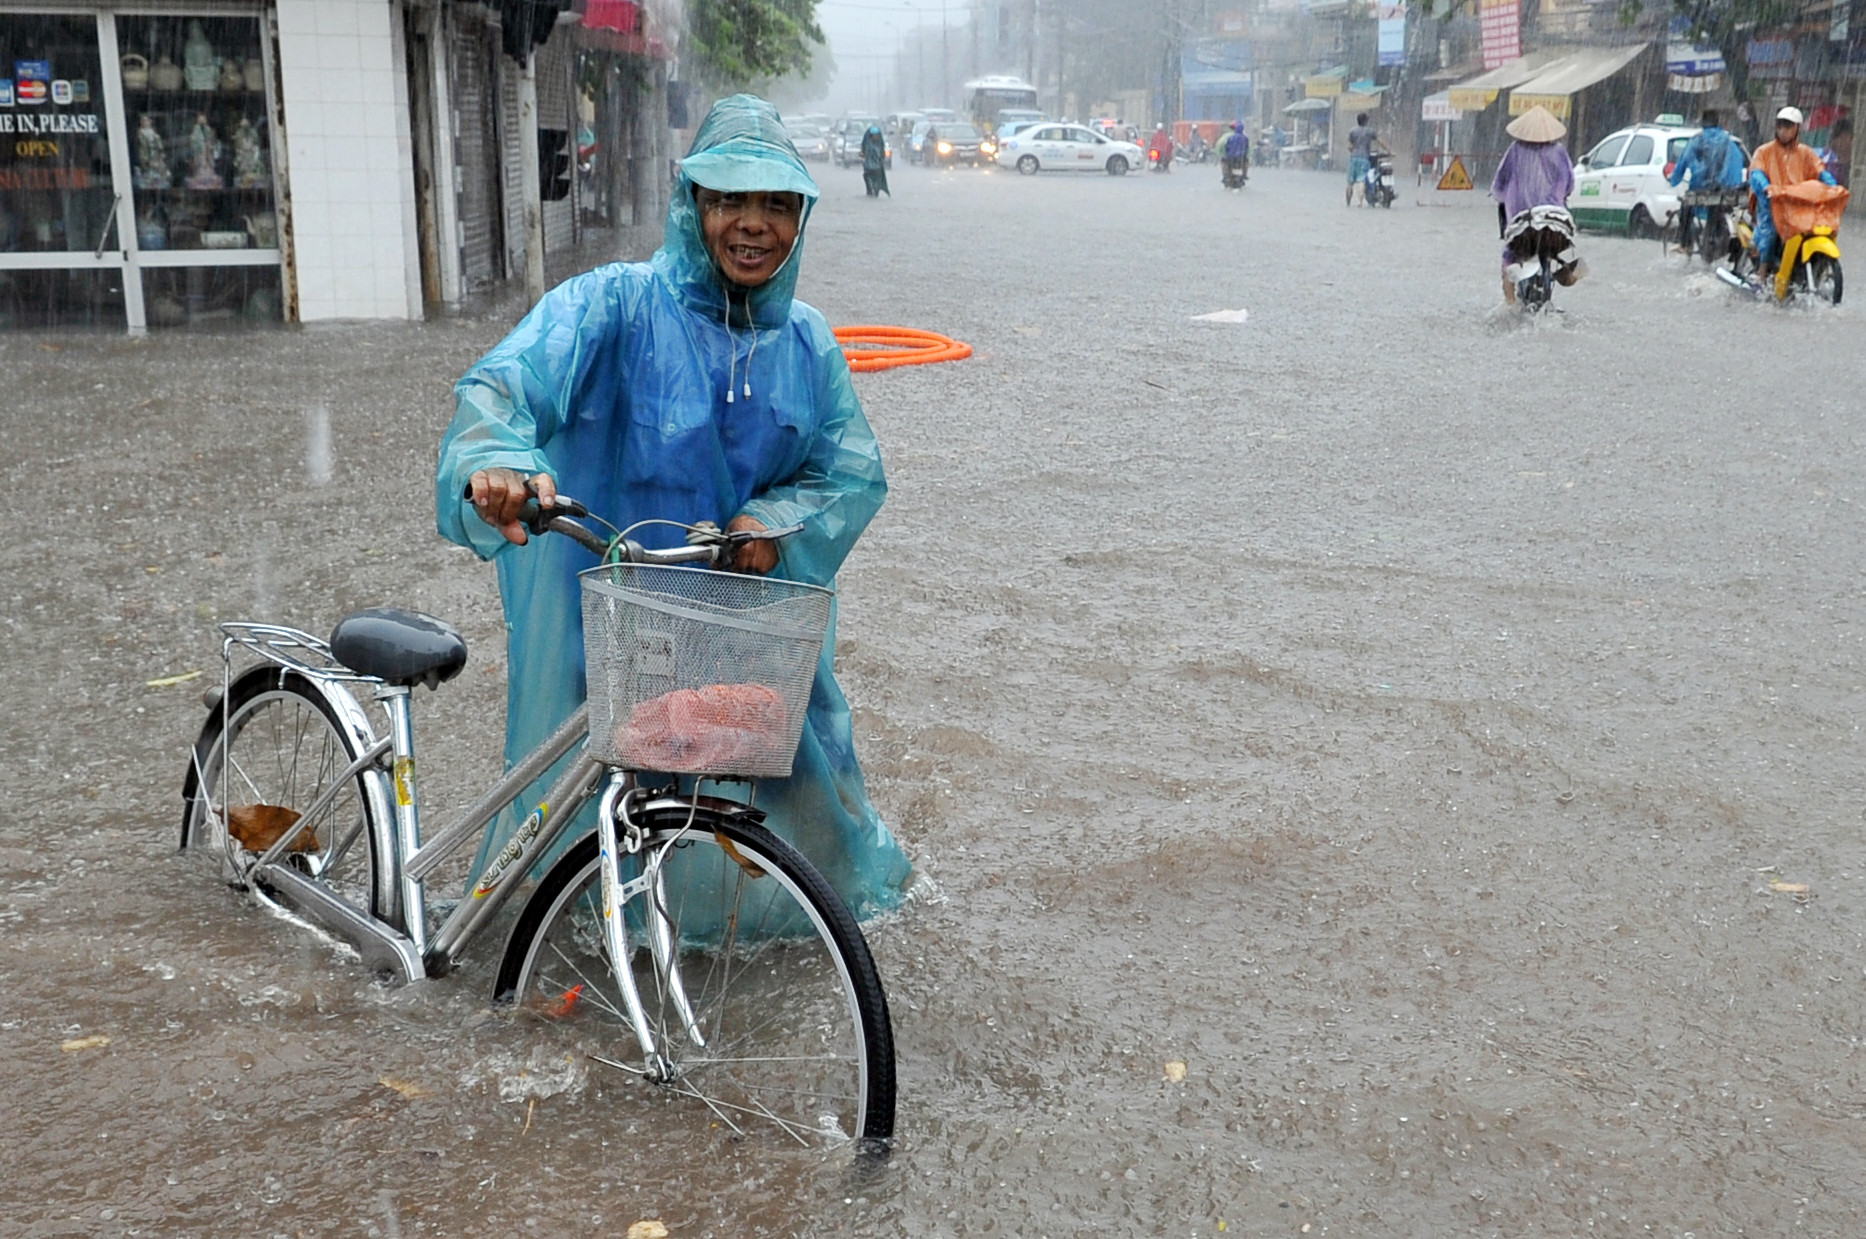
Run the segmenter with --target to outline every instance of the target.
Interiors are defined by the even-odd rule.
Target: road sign
[[[1437,184],[1437,189],[1441,191],[1466,191],[1474,189],[1474,184],[1462,161],[1462,156],[1454,156]]]

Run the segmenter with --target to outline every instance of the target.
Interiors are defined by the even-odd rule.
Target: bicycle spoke
[[[847,949],[822,917],[783,854],[745,846],[737,837],[692,824],[656,833],[647,846],[658,850],[672,840],[659,881],[645,881],[646,867],[634,873],[634,893],[623,909],[632,934],[628,967],[647,1004],[647,1027],[668,1070],[663,1076],[654,1061],[632,1068],[626,1054],[580,1052],[643,1077],[725,1130],[816,1148],[858,1138],[891,1126],[891,1057],[870,1064],[863,1020],[868,1016],[841,961]],[[585,899],[600,886],[602,861],[597,847],[589,848],[562,880],[581,884],[556,896],[547,922],[528,938],[522,973],[513,978],[528,1008],[547,1010],[580,981],[587,987],[605,951],[583,951]],[[607,1039],[630,1025],[608,996],[586,987],[582,998]],[[567,1022],[566,1033],[582,1041],[594,1027]],[[666,934],[658,951],[652,938],[658,921]],[[652,849],[633,863],[648,866],[658,855]],[[688,1039],[689,1028],[697,1029],[705,1044]],[[763,871],[755,880],[747,862]]]

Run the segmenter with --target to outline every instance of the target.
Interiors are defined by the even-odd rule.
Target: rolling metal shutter
[[[487,24],[458,15],[453,37],[452,84],[454,99],[453,127],[458,181],[456,185],[462,282],[470,291],[506,277],[502,243],[502,194],[499,187],[499,153],[492,81],[494,42]]]

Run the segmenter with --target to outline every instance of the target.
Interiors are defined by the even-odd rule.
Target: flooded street
[[[1781,310],[1744,301],[1654,243],[1583,237],[1592,273],[1539,322],[1501,312],[1494,207],[1406,187],[1393,211],[1345,211],[1336,177],[1259,170],[1242,196],[1222,192],[1216,169],[1074,179],[899,167],[892,200],[865,201],[858,173],[824,168],[799,291],[835,324],[900,323],[969,340],[973,359],[856,378],[888,463],[891,497],[842,573],[838,659],[872,796],[927,878],[905,910],[869,928],[892,1004],[901,1078],[898,1152],[879,1170],[662,1122],[655,1100],[599,1064],[557,1061],[489,994],[502,934],[484,939],[460,974],[394,991],[373,984],[352,956],[242,899],[200,857],[175,853],[185,759],[219,672],[217,621],[283,618],[318,633],[358,606],[405,604],[458,622],[473,652],[461,679],[416,698],[426,821],[438,826],[489,781],[503,733],[504,645],[492,571],[433,533],[432,469],[454,378],[511,325],[508,315],[215,337],[0,335],[16,515],[4,537],[0,977],[1,1204],[9,1236],[613,1235],[655,1217],[675,1236],[1849,1235],[1865,1230],[1866,807],[1866,447],[1858,421],[1866,352],[1860,309]]]

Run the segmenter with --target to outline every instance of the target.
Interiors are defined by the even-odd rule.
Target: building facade
[[[417,318],[523,272],[524,244],[517,64],[502,48],[502,7],[449,0],[197,0],[169,3],[0,0],[0,328],[86,325],[140,331],[218,323]],[[642,149],[664,150],[667,42],[649,33],[657,14],[622,0],[589,0],[595,10],[559,14],[535,56],[546,250],[572,247],[591,208],[606,222],[629,222],[635,202],[627,177],[650,175]],[[597,156],[629,174],[590,177]],[[599,118],[588,83],[606,95]]]

